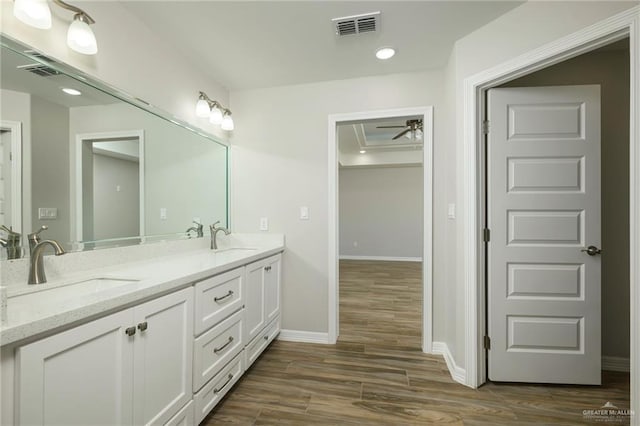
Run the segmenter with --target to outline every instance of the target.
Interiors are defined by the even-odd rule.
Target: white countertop
[[[185,287],[203,279],[283,251],[285,242],[272,239],[252,242],[249,249],[228,248],[215,251],[205,248],[128,263],[66,274],[64,278],[56,279],[44,284],[9,288],[7,307],[0,324],[0,345],[6,345],[93,319]]]

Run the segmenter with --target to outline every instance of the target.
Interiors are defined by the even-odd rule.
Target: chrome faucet
[[[224,227],[216,227],[220,222],[219,220],[212,225],[210,225],[211,237],[211,249],[214,250],[218,249],[217,242],[217,234],[219,231],[223,231],[226,235],[230,235],[231,231]]]
[[[0,238],[0,245],[6,249],[7,253],[7,259],[19,259],[22,254],[22,248],[20,244],[21,234],[16,232],[12,230],[12,227],[7,228],[5,225],[0,225],[0,230],[4,231],[7,234],[6,238]]]
[[[29,235],[30,247],[33,239],[33,245],[31,249],[28,284],[39,284],[46,283],[46,278],[43,261],[43,254],[46,247],[48,244],[54,248],[56,257],[67,253],[58,242],[54,240],[39,240],[39,233],[48,228],[43,226],[40,230]]]
[[[197,226],[192,226],[185,231],[186,235],[190,237],[189,233],[194,230],[196,233],[197,238],[202,238],[204,235],[203,226],[202,224],[195,221],[192,222]]]

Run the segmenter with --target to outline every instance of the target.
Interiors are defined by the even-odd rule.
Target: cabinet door
[[[245,344],[249,342],[263,329],[266,324],[266,317],[264,309],[264,269],[266,265],[264,261],[259,261],[246,266],[245,275],[245,318],[245,336],[246,340]]]
[[[16,350],[18,394],[16,424],[82,425],[132,424],[132,376],[134,336],[128,336],[124,330],[133,323],[133,310],[126,310],[21,347]]]
[[[134,308],[136,329],[134,360],[134,420],[136,425],[162,424],[168,421],[192,398],[192,354],[193,332],[193,287],[185,289],[151,301]]]
[[[281,260],[281,255],[279,255],[266,259],[266,264],[264,270],[264,291],[265,297],[264,301],[266,320],[267,325],[280,313],[280,304]]]

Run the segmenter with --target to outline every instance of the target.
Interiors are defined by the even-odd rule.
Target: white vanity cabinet
[[[272,340],[276,337],[280,330],[279,317],[280,311],[281,255],[279,254],[250,264],[246,266],[245,303],[245,333],[247,337],[248,345],[245,351],[247,369]]]
[[[16,408],[15,419],[17,424],[104,424],[163,424],[172,419],[192,398],[193,300],[193,288],[190,287],[20,347],[16,351]]]

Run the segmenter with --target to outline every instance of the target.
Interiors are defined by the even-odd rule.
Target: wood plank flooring
[[[629,409],[629,374],[603,372],[603,385],[599,387],[574,386],[521,385],[489,383],[476,390],[465,387],[452,380],[442,357],[421,353],[421,263],[340,261],[340,337],[337,345],[321,345],[275,341],[254,364],[210,415],[203,421],[203,425],[233,424],[252,425],[407,425],[421,424],[478,425],[557,425],[596,424],[594,420],[583,417],[583,410],[598,409],[608,401],[623,409]],[[614,424],[629,424],[629,420],[621,419]]]

